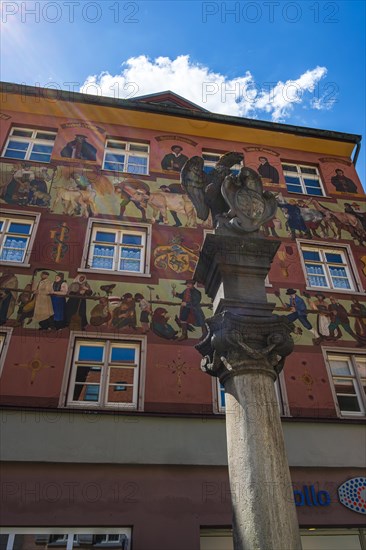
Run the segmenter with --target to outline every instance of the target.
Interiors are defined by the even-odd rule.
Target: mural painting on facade
[[[40,347],[38,346],[33,358],[26,363],[14,363],[14,366],[25,367],[23,368],[29,369],[31,374],[30,379],[30,384],[33,384],[37,374],[42,370],[46,368],[55,368],[55,366],[44,363],[41,359],[40,352]]]
[[[198,243],[191,244],[190,247],[186,246],[184,237],[178,234],[175,234],[166,245],[160,245],[155,248],[153,254],[155,267],[166,271],[170,270],[176,273],[194,272],[199,256],[199,251],[200,247]]]
[[[360,259],[362,266],[362,268],[361,268],[364,275],[366,276],[366,255],[365,255],[360,258]]]
[[[257,170],[263,181],[263,183],[270,183],[279,184],[279,172],[274,166],[270,164],[268,158],[264,156],[260,156],[258,159],[259,163]]]
[[[23,275],[17,276],[10,272],[4,272],[0,278],[0,301],[1,323],[9,326],[51,331],[67,329],[75,331],[91,330],[103,326],[113,331],[134,334],[154,334],[162,339],[182,341],[190,338],[199,339],[206,334],[204,310],[212,309],[211,301],[202,301],[202,292],[196,288],[196,283],[191,279],[184,281],[173,281],[169,279],[160,279],[159,285],[125,284],[107,283],[100,285],[100,281],[89,281],[83,273],[68,282],[67,274],[54,270],[38,268],[29,282],[29,277]]]
[[[88,217],[103,214],[116,217],[122,220],[139,219],[144,222],[158,223],[177,227],[184,226],[193,228],[197,226],[197,218],[193,204],[180,183],[164,178],[158,178],[154,181],[147,181],[131,176],[124,177],[119,174],[105,176],[98,168],[86,168],[79,165],[71,166],[57,165],[51,166],[47,165],[34,167],[24,163],[2,163],[0,178],[0,202],[11,205],[26,206],[39,206],[47,209],[53,213],[62,215]],[[202,224],[205,227],[211,227],[211,219]]]
[[[51,201],[50,189],[54,180],[57,167],[41,166],[35,166],[26,162],[21,163],[3,164],[1,166],[0,197],[2,202],[10,205],[29,206],[37,206],[49,208]]]
[[[57,136],[52,157],[54,158],[65,159],[69,161],[80,161],[94,163],[97,161],[98,147],[102,153],[104,148],[106,131],[102,128],[88,122],[74,121],[61,124]]]
[[[279,207],[283,213],[285,220],[285,226],[293,241],[298,237],[310,238],[314,237],[324,237],[328,236],[329,230],[329,224],[324,214],[312,206],[311,201],[306,201],[302,199],[297,200],[284,198],[280,192],[276,198]]]
[[[196,212],[191,201],[188,196],[187,196],[183,187],[180,183],[171,183],[167,185],[160,185],[159,188],[164,195],[155,194],[155,204],[160,205],[160,215],[157,221],[159,223],[168,223],[167,212],[169,211],[173,218],[175,227],[179,227],[182,226],[182,222],[178,215],[183,213],[186,217],[186,221],[185,225],[188,227],[196,227],[197,223]],[[153,205],[153,204],[150,198],[150,204]]]
[[[362,220],[364,219],[361,212],[355,212],[361,216],[357,216],[349,211],[349,203],[344,204],[344,212],[334,210],[322,204],[314,198],[309,201],[317,210],[323,214],[324,218],[332,230],[334,237],[338,239],[342,239],[342,231],[350,234],[351,238],[358,242],[361,246],[365,242],[366,244],[366,232]],[[337,207],[341,207],[341,203],[337,203]],[[355,209],[351,206],[352,210]]]
[[[64,221],[50,230],[50,237],[52,241],[53,246],[51,252],[51,256],[52,260],[56,263],[60,263],[69,250],[69,246],[67,242],[69,238],[70,229]]]
[[[160,135],[155,137],[155,141],[157,142],[159,149],[158,156],[160,168],[165,172],[178,176],[187,160],[196,153],[197,142],[187,137],[173,134],[168,134],[166,135]]]
[[[183,376],[186,376],[190,370],[197,370],[197,366],[189,366],[187,362],[182,357],[182,351],[178,348],[176,359],[173,359],[166,364],[158,363],[154,366],[157,368],[167,369],[175,378],[177,390],[178,395],[180,395],[182,390],[183,382]]]
[[[363,227],[364,231],[366,231],[366,212],[361,210],[361,206],[357,203],[355,202],[351,203],[345,202],[344,205],[344,212],[356,217],[361,223]]]
[[[121,220],[130,215],[136,215],[139,210],[142,221],[146,221],[150,220],[157,223],[162,223],[178,227],[184,225],[188,227],[196,227],[197,221],[194,208],[192,203],[179,183],[162,184],[154,191],[149,184],[140,179],[129,177],[131,178],[124,178],[114,184],[114,191],[119,196],[120,204],[120,209],[119,216]],[[134,205],[135,213],[130,209],[126,211],[128,205]],[[171,214],[174,223],[168,218],[168,213]]]
[[[335,173],[331,178],[331,183],[334,187],[336,191],[344,193],[357,193],[357,187],[355,183],[350,178],[346,176],[342,168],[336,168]]]
[[[87,217],[96,215],[101,213],[108,214],[116,214],[115,209],[113,206],[113,193],[114,189],[112,184],[107,177],[101,175],[97,169],[83,169],[78,167],[72,168],[60,165],[57,170],[57,176],[55,184],[52,189],[52,199],[51,208],[52,212],[66,215]]]
[[[176,320],[183,333],[179,336],[178,340],[184,340],[188,338],[188,331],[193,329],[191,327],[200,327],[202,332],[202,338],[206,337],[207,331],[205,323],[205,318],[202,310],[201,303],[202,294],[195,286],[197,282],[193,279],[185,280],[186,289],[181,292],[177,292],[175,286],[172,286],[172,296],[181,300],[181,304],[178,319],[176,316]]]
[[[88,142],[88,136],[81,134],[75,134],[74,138],[69,141],[60,151],[61,157],[73,159],[85,160],[92,161],[96,161],[96,157],[97,149],[93,145]]]
[[[294,248],[290,245],[285,245],[278,251],[276,256],[279,260],[279,264],[281,271],[282,276],[285,278],[289,278],[289,271],[290,267],[294,265],[297,260],[297,256],[294,255]]]
[[[10,271],[7,271],[1,274],[0,281],[0,325],[4,325],[7,321],[12,315],[14,311],[16,305],[17,297],[17,293],[13,291],[18,288],[18,280],[15,274]]]
[[[332,295],[327,296],[321,292],[311,294],[307,291],[303,292],[303,297],[301,297],[296,289],[290,288],[284,293],[289,300],[285,301],[282,299],[280,291],[274,291],[283,308],[275,308],[280,309],[290,312],[286,315],[290,322],[299,321],[295,325],[295,334],[303,335],[303,327],[312,334],[312,343],[317,345],[326,342],[335,342],[347,339],[351,339],[355,342],[357,347],[362,347],[366,346],[366,306],[359,301],[358,298],[351,298],[352,302],[347,301],[346,304],[336,296]]]
[[[164,170],[180,173],[182,169],[188,158],[183,152],[183,148],[180,144],[175,144],[171,146],[169,153],[165,154],[161,161],[161,168]]]
[[[283,197],[282,193],[278,193],[276,197],[279,209],[282,211],[285,221],[284,225],[293,241],[298,237],[310,239],[314,238],[335,238],[339,239],[343,238],[354,239],[360,244],[366,243],[366,216],[362,211],[361,206],[355,202],[351,203],[339,201],[337,204],[332,204],[332,208],[323,204],[317,199],[311,198],[306,200],[302,199],[291,199]],[[271,231],[272,235],[276,237],[270,227],[266,228],[267,234]],[[275,222],[276,218],[271,221],[279,227],[278,222]],[[339,210],[333,210],[334,207]]]

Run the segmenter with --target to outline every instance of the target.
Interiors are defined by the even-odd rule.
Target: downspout
[[[356,167],[356,165],[360,151],[361,145],[361,141],[360,139],[357,143],[355,152],[353,158],[352,162],[353,162],[354,167]]]

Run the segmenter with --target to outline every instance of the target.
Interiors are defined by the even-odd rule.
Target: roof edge
[[[137,110],[164,115],[177,116],[181,118],[187,118],[224,124],[228,124],[250,128],[292,134],[300,136],[358,144],[362,141],[362,135],[285,124],[227,115],[223,115],[218,113],[193,111],[154,104],[132,99],[122,99],[96,95],[85,94],[79,92],[38,87],[21,84],[0,81],[0,90],[3,103],[7,94],[18,94],[53,101],[63,101],[88,104],[132,110]]]

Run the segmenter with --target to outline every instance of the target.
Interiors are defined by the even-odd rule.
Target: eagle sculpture
[[[181,183],[191,200],[196,210],[198,218],[206,221],[211,211],[214,228],[239,233],[258,232],[261,225],[272,218],[276,211],[277,203],[273,194],[267,191],[263,192],[262,180],[256,171],[247,167],[242,167],[238,175],[234,175],[231,170],[234,165],[240,164],[243,160],[243,153],[230,152],[223,155],[216,164],[214,169],[208,175],[204,171],[204,162],[202,158],[197,156],[193,157],[186,162],[181,172]]]

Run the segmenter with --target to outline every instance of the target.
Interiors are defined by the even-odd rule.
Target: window
[[[281,416],[289,416],[286,393],[284,383],[283,373],[281,372],[279,376],[275,382],[275,389],[277,400],[279,407]],[[225,391],[224,387],[220,382],[218,378],[215,379],[217,391],[217,412],[221,413],[225,413]]]
[[[149,145],[141,143],[133,143],[120,141],[116,140],[108,139],[106,143],[104,156],[103,169],[107,170],[144,175],[148,174],[149,152]]]
[[[73,344],[69,387],[67,393],[67,404],[75,406],[93,406],[119,408],[136,410],[138,406],[140,369],[142,348],[142,339],[134,339],[124,340],[111,338],[107,339],[82,338],[76,337]]]
[[[324,196],[323,188],[320,176],[317,168],[313,166],[309,166],[292,164],[286,164],[282,164],[283,171],[288,192],[320,196]]]
[[[202,157],[204,161],[204,165],[203,168],[204,172],[209,173],[215,168],[216,164],[224,153],[226,152],[216,153],[206,151],[202,151]],[[239,174],[240,170],[243,166],[240,164],[236,164],[231,168],[231,172],[235,175]]]
[[[98,545],[109,548],[125,548],[124,544],[122,543],[126,543],[126,539],[127,539],[126,535],[114,534],[107,534],[105,535],[95,535],[94,539],[95,541],[95,545]]]
[[[66,550],[72,550],[78,548],[83,548],[84,550],[103,549],[109,549],[130,550],[131,546],[131,528],[108,528],[109,533],[105,535],[105,528],[93,528],[93,534],[87,532],[87,528],[79,529],[74,527],[72,528],[50,528],[46,529],[38,528],[18,528],[14,529],[2,528],[2,534],[0,536],[0,550],[15,550],[21,548],[31,548],[35,550],[45,550],[51,548],[58,548]],[[52,534],[60,531],[64,534]]]
[[[366,354],[336,353],[328,352],[327,359],[331,376],[338,409],[342,416],[347,416],[351,415],[362,416],[366,413]]]
[[[67,545],[69,539],[69,535],[67,534],[54,534],[56,535],[51,535],[48,537],[48,547],[52,547],[65,546]],[[72,544],[76,544],[76,546],[78,542],[78,538],[77,535],[71,535],[70,537],[72,541]],[[36,540],[36,544],[40,544],[38,543],[41,542]]]
[[[45,163],[49,163],[51,158],[53,147],[56,136],[56,132],[14,127],[12,128],[2,156],[6,158],[35,161]]]
[[[0,262],[12,264],[25,264],[29,257],[35,234],[35,229],[39,219],[40,215],[36,214],[33,216],[23,216],[13,212],[7,211],[3,211],[4,214],[0,216]]]
[[[309,287],[317,289],[323,289],[349,291],[355,291],[357,288],[353,270],[352,272],[349,254],[346,247],[332,247],[332,248],[301,245],[302,254],[307,282]]]
[[[150,226],[147,224],[136,227],[132,224],[101,223],[89,219],[88,244],[84,257],[87,258],[85,267],[90,270],[99,270],[111,272],[119,272],[135,274],[147,274],[149,270],[149,256],[148,252],[150,248]]]

